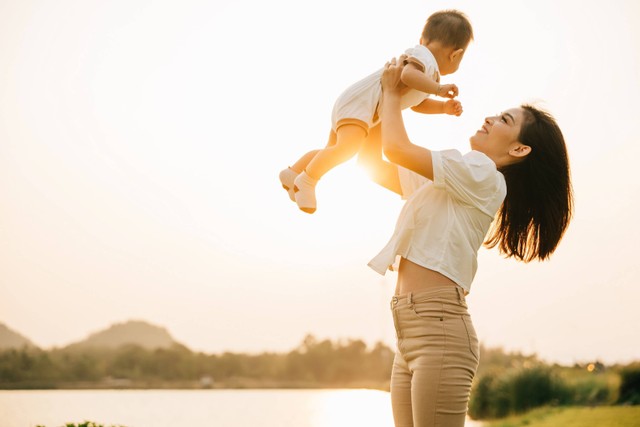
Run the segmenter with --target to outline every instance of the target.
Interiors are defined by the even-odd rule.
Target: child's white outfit
[[[377,111],[382,93],[381,78],[384,68],[380,69],[347,88],[337,99],[332,110],[331,121],[331,127],[334,132],[341,126],[348,124],[360,126],[368,133],[370,129],[379,123],[380,119]],[[283,179],[283,173],[286,178],[290,172],[281,172],[280,180],[282,185],[294,199],[300,209],[308,213],[313,213],[316,209],[315,186],[317,182],[303,171],[294,181],[293,192],[290,191],[290,184]],[[440,78],[439,68],[435,58],[429,49],[421,45],[417,45],[404,51],[407,56],[405,62],[414,64],[434,81],[439,82]],[[413,89],[409,89],[401,96],[401,108],[404,109],[421,104],[430,94]]]
[[[394,233],[389,242],[368,265],[378,273],[384,274],[388,268],[392,269],[398,255],[421,266],[438,272],[449,278],[468,293],[477,269],[477,252],[482,244],[494,218],[506,195],[506,183],[503,175],[498,171],[494,162],[482,152],[471,151],[463,156],[458,150],[432,151],[433,181],[402,167],[397,167],[403,196],[407,200],[399,216]]]
[[[381,83],[381,78],[384,67],[347,88],[338,98],[334,105],[331,118],[332,131],[336,131],[343,124],[356,124],[367,130],[379,123],[377,110],[382,92]],[[417,45],[404,51],[407,56],[406,61],[415,64],[432,80],[439,82],[440,78],[438,65],[432,53],[425,46]],[[401,101],[401,108],[405,109],[419,104],[429,97],[427,93],[412,89],[403,94]]]

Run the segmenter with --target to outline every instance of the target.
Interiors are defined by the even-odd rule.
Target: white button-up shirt
[[[494,162],[483,153],[472,151],[463,156],[458,150],[432,151],[434,182],[403,167],[398,167],[403,199],[407,200],[399,216],[394,233],[387,245],[367,264],[383,276],[387,269],[392,269],[398,255],[417,264],[440,273],[452,280],[468,292],[477,269],[477,253],[506,195],[506,185],[503,175],[497,170]]]

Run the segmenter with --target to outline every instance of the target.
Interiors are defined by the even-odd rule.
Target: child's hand
[[[440,85],[439,88],[438,92],[435,94],[438,96],[452,99],[458,96],[458,89],[456,85],[454,84],[446,84],[444,85]]]
[[[461,103],[459,101],[450,99],[444,102],[444,113],[447,114],[452,115],[459,116],[461,115],[463,111]]]

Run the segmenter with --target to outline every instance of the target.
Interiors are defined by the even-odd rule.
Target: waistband
[[[431,289],[415,293],[411,292],[401,295],[394,295],[391,300],[391,308],[406,305],[412,305],[416,303],[422,302],[437,298],[450,299],[463,304],[466,305],[465,292],[460,286],[444,285],[443,286],[435,287]]]

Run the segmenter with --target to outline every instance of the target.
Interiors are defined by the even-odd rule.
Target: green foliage
[[[608,382],[608,377],[600,375],[591,374],[586,376],[582,376],[572,381],[569,386],[572,391],[572,397],[571,402],[575,405],[586,405],[591,406],[611,403],[611,397],[613,393]]]
[[[620,372],[621,380],[619,392],[619,403],[634,405],[640,405],[640,363],[635,363],[623,368]]]
[[[505,352],[501,347],[493,348],[488,348],[482,345],[480,347],[480,363],[475,377],[481,377],[487,372],[494,372],[515,369],[532,366],[541,363],[535,355],[526,355],[519,352]]]
[[[58,373],[55,368],[55,363],[52,359],[49,353],[35,348],[25,347],[19,350],[11,349],[0,352],[0,383],[6,383],[21,384],[25,388],[47,388],[50,384],[58,379]]]
[[[469,414],[476,419],[499,418],[528,411],[532,408],[548,405],[582,405],[589,406],[613,404],[617,400],[620,377],[617,369],[606,367],[599,362],[571,366],[550,365],[540,360],[534,355],[524,355],[520,353],[508,353],[498,348],[481,350],[481,361],[474,383],[469,406]]]
[[[74,387],[157,387],[161,386],[198,387],[201,377],[213,378],[213,386],[232,387],[288,386],[297,387],[342,387],[371,385],[375,387],[386,387],[390,377],[393,352],[380,342],[370,350],[361,340],[334,342],[327,340],[318,340],[309,334],[297,348],[288,353],[238,354],[234,353],[212,354],[194,353],[184,346],[176,345],[167,349],[148,350],[135,345],[128,345],[113,349],[105,348],[59,349],[48,351],[28,349],[0,351],[0,388],[48,388],[69,386]]]
[[[547,364],[537,359],[536,355],[528,356],[517,353],[509,354],[500,349],[482,349],[481,354],[481,361],[474,383],[469,404],[469,415],[477,419],[496,419],[529,411],[540,406],[581,405],[593,407],[599,405],[609,405],[617,402],[631,404],[640,401],[640,364],[636,363],[622,368],[616,367],[605,367],[600,361],[571,367]]]
[[[522,413],[532,408],[548,404],[561,404],[570,401],[570,390],[548,367],[541,365],[518,369],[501,373],[488,373],[478,379],[473,390],[469,408],[469,415],[474,418],[500,418],[512,413]]]

